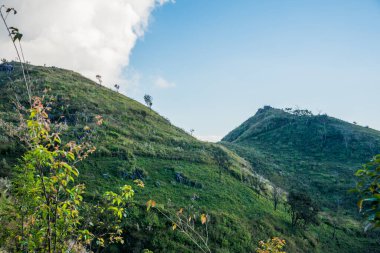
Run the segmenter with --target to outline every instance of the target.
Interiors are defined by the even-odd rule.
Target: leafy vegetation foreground
[[[121,240],[109,245],[102,251],[109,252],[140,252],[150,250],[156,252],[196,252],[200,251],[225,252],[254,252],[259,244],[261,251],[272,246],[287,252],[376,252],[378,248],[377,241],[363,233],[358,222],[348,216],[342,215],[338,223],[333,214],[326,212],[297,212],[302,218],[302,222],[295,222],[286,203],[284,193],[278,195],[276,211],[273,206],[274,186],[259,175],[256,164],[247,156],[253,166],[227,148],[214,144],[200,142],[159,115],[150,108],[95,83],[71,71],[54,68],[27,66],[32,81],[31,88],[33,95],[49,94],[49,99],[52,103],[49,120],[62,123],[66,135],[61,137],[63,141],[88,139],[97,149],[87,160],[77,164],[79,182],[87,185],[82,199],[89,207],[88,213],[95,221],[87,221],[95,224],[97,220],[106,223],[107,219],[92,212],[107,191],[110,198],[122,185],[132,185],[134,180],[140,180],[144,187],[135,189],[134,200],[129,200],[121,214],[123,218],[118,226],[122,228]],[[13,166],[27,149],[10,136],[7,125],[18,125],[19,119],[14,102],[26,105],[28,100],[24,93],[19,66],[15,65],[15,70],[12,74],[0,73],[0,115],[2,127],[0,131],[0,177],[16,178],[20,175]],[[197,222],[189,223],[202,238],[195,243],[186,233],[184,216],[188,221],[192,216]],[[6,199],[9,185],[5,183],[1,186],[1,199]],[[279,240],[258,243],[272,237],[278,237],[286,240],[286,244]],[[97,127],[93,119],[101,114],[102,126]],[[305,215],[310,215],[317,220],[305,225]],[[288,182],[299,182],[290,175],[285,175]],[[0,233],[0,241],[6,237],[3,229]],[[4,225],[8,221],[0,216],[0,223]],[[275,162],[268,164],[266,168],[275,168]],[[108,228],[92,228],[98,232]],[[273,158],[279,153],[272,152]],[[207,223],[208,230],[203,229]]]

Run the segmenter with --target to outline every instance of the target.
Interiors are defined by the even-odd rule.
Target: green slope
[[[62,114],[68,126],[67,139],[80,139],[87,124],[94,129],[92,119],[97,115],[102,115],[105,122],[96,132],[93,141],[98,151],[80,167],[80,178],[87,186],[87,200],[91,201],[107,189],[113,189],[122,184],[131,183],[134,176],[142,174],[146,185],[145,189],[138,191],[136,195],[137,206],[131,209],[126,225],[126,243],[122,251],[139,252],[146,247],[156,252],[197,252],[196,248],[180,233],[171,229],[171,224],[156,212],[145,212],[144,203],[150,198],[164,205],[166,210],[177,210],[181,207],[193,206],[196,210],[211,213],[210,236],[210,244],[214,252],[253,252],[258,241],[274,236],[280,236],[288,241],[287,250],[293,252],[375,252],[377,247],[375,240],[368,238],[360,232],[359,224],[349,219],[344,219],[345,225],[337,230],[337,239],[331,240],[333,229],[328,221],[304,231],[290,229],[290,217],[282,205],[278,211],[273,211],[271,199],[265,194],[270,193],[270,185],[254,173],[246,161],[227,149],[223,149],[222,153],[231,161],[232,165],[227,170],[218,168],[214,155],[217,145],[201,142],[175,126],[152,110],[129,98],[96,84],[74,72],[60,69],[29,66],[34,94],[41,95],[46,88],[51,90],[47,93],[54,96],[53,110],[50,115],[53,120],[59,119]],[[16,70],[9,79],[4,73],[0,73],[0,116],[3,121],[17,123],[17,117],[12,100],[18,100],[25,104],[24,88],[20,78],[20,73]],[[0,130],[0,176],[11,176],[11,167],[24,150],[14,139],[7,137],[4,130]],[[176,182],[176,173],[180,173],[188,179],[186,183]]]
[[[355,196],[346,192],[355,186],[354,172],[364,163],[380,152],[380,132],[372,129],[355,125],[324,115],[310,115],[304,111],[288,112],[266,106],[259,110],[256,114],[226,136],[221,140],[224,144],[251,162],[256,171],[288,190],[293,188],[308,191],[322,206],[333,210],[339,207],[356,212]]]

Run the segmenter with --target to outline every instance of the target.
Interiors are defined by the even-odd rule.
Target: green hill
[[[312,115],[308,110],[282,110],[267,106],[259,110],[255,115],[246,121],[222,139],[223,144],[251,162],[255,170],[277,184],[288,190],[295,189],[308,191],[323,207],[335,210],[340,207],[356,212],[355,196],[346,192],[355,186],[353,173],[364,163],[380,152],[380,132],[369,128],[356,125],[325,115]]]
[[[254,252],[258,241],[274,236],[279,236],[287,240],[287,252],[375,252],[378,247],[375,240],[362,233],[359,223],[348,217],[343,218],[344,225],[338,228],[336,238],[332,241],[333,227],[322,213],[320,226],[311,226],[308,230],[292,229],[290,225],[290,219],[285,206],[280,206],[279,210],[274,212],[270,196],[271,188],[270,183],[255,173],[259,172],[269,176],[262,164],[269,167],[277,160],[276,146],[268,161],[265,156],[270,154],[258,149],[256,156],[246,156],[253,166],[231,151],[218,145],[199,141],[180,129],[174,126],[166,119],[143,105],[116,92],[101,86],[75,72],[54,68],[29,66],[30,77],[33,81],[33,94],[41,96],[46,89],[53,103],[50,115],[52,120],[61,120],[67,127],[67,139],[81,139],[87,125],[94,129],[92,120],[97,114],[104,117],[104,125],[96,130],[92,141],[97,147],[96,153],[80,166],[80,180],[86,184],[87,192],[86,201],[90,202],[96,200],[97,196],[106,190],[115,188],[126,183],[131,184],[133,178],[139,177],[144,180],[146,187],[136,193],[136,206],[131,208],[126,224],[125,245],[119,247],[120,252],[140,252],[145,248],[158,252],[197,252],[197,248],[180,232],[172,231],[170,222],[156,212],[145,212],[145,202],[149,199],[154,199],[168,211],[191,206],[196,210],[209,213],[211,217],[210,230],[210,246],[214,252]],[[16,71],[9,77],[4,73],[0,73],[0,119],[4,122],[11,122],[17,125],[17,115],[13,101],[19,101],[26,105],[24,88],[16,65]],[[12,167],[23,152],[23,148],[2,129],[0,133],[0,176],[12,176]],[[227,169],[219,168],[216,158],[219,154],[232,163]],[[226,139],[234,142],[230,145],[234,150],[241,134],[233,134],[234,138]],[[342,164],[341,170],[349,165],[341,158],[332,161]],[[300,158],[308,153],[301,150],[294,150]],[[295,136],[279,136],[281,140],[287,138],[289,143]],[[290,171],[283,178],[292,180]],[[352,149],[351,156],[356,157],[357,153]],[[236,152],[244,155],[238,147]],[[363,129],[363,134],[371,130]],[[112,252],[119,252],[114,247]],[[361,149],[357,152],[368,152]],[[255,164],[256,158],[259,164]]]

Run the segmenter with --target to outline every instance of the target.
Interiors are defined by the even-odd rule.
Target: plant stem
[[[6,29],[11,39],[13,45],[17,54],[19,62],[21,66],[24,80],[26,86],[29,102],[29,104],[32,105],[32,101],[30,89],[28,83],[26,76],[23,62],[16,44],[14,40],[13,39],[10,29],[6,21],[7,16],[5,17],[4,18],[3,11],[3,10],[5,7],[3,4],[0,8],[0,15]]]
[[[44,175],[42,169],[43,168],[39,168],[40,175],[42,183],[42,186],[45,197],[46,204],[48,208],[47,215],[47,226],[48,224],[47,231],[47,236],[48,252],[51,253],[51,220],[50,211],[51,213],[50,201],[49,197],[47,193],[46,187],[44,179]]]

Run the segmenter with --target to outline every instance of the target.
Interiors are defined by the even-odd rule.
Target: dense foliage
[[[21,119],[17,134],[24,143],[27,149],[20,162],[15,169],[15,175],[12,179],[12,185],[8,187],[9,192],[4,192],[4,197],[1,201],[0,208],[2,230],[0,230],[0,244],[6,249],[16,252],[66,252],[77,251],[85,245],[89,245],[95,240],[97,247],[104,247],[107,242],[123,242],[121,235],[122,231],[120,224],[125,212],[125,207],[134,194],[131,186],[126,185],[121,188],[120,195],[113,192],[105,192],[104,201],[94,207],[98,214],[109,214],[113,216],[107,225],[103,227],[102,235],[97,235],[102,219],[91,219],[91,226],[85,219],[83,215],[86,211],[83,196],[85,189],[85,185],[76,183],[80,171],[74,166],[96,150],[88,141],[85,136],[79,144],[73,141],[63,144],[59,132],[52,132],[53,129],[59,130],[65,127],[60,124],[52,125],[48,116],[49,107],[44,107],[40,98],[34,97],[29,119],[25,121]],[[101,122],[101,118],[97,116],[98,124]],[[89,126],[86,131],[90,132]]]
[[[306,227],[309,223],[318,224],[317,213],[318,215],[318,207],[313,201],[306,193],[302,192],[291,191],[288,195],[288,199],[289,211],[291,215],[292,225],[294,227],[298,225]]]
[[[356,192],[358,192],[360,197],[358,204],[360,211],[366,219],[366,224],[365,229],[367,230],[380,227],[380,155],[378,155],[373,158],[373,160],[362,166],[362,168],[357,171],[355,175],[359,178],[356,188]]]

